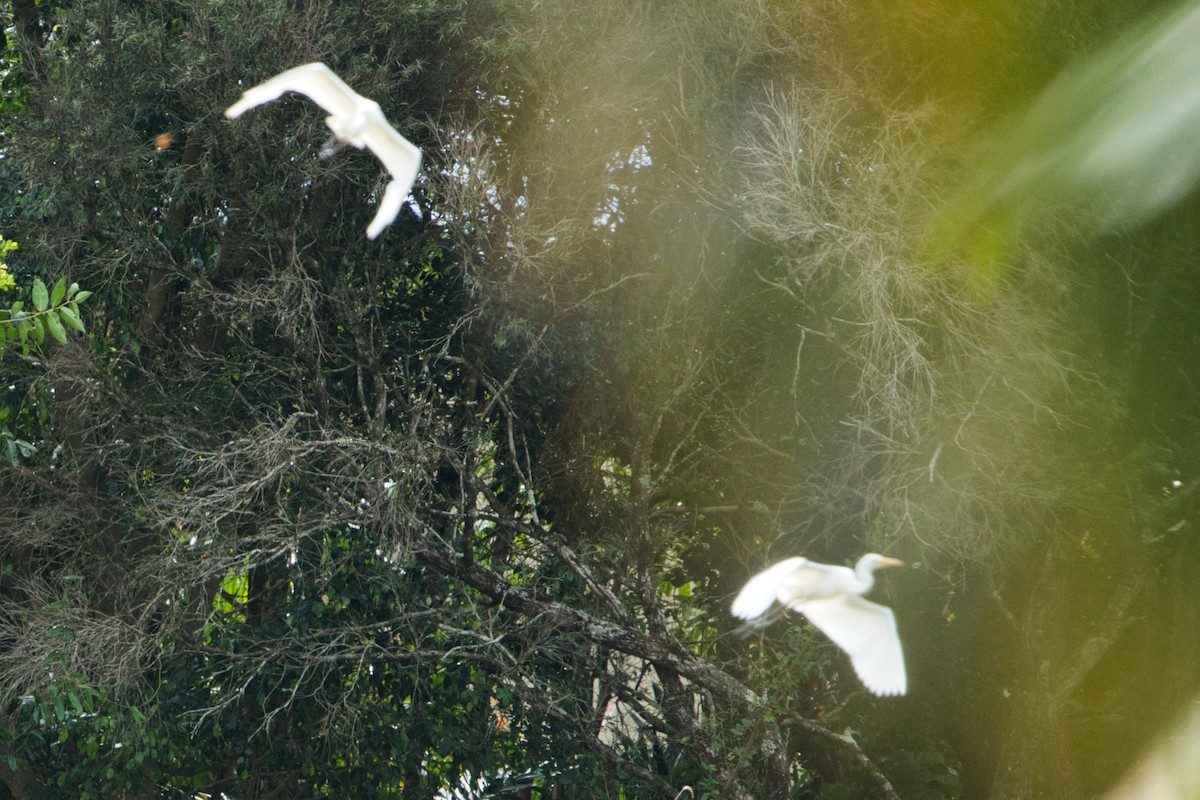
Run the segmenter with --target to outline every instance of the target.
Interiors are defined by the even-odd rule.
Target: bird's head
[[[854,565],[854,575],[863,588],[863,594],[868,593],[875,584],[875,571],[887,566],[905,566],[904,561],[875,553],[868,553],[858,560],[858,564]]]
[[[873,574],[876,570],[887,567],[904,567],[905,563],[901,560],[874,553],[868,553],[860,558],[855,567],[855,573],[860,580],[873,583]]]
[[[905,562],[895,558],[889,557],[876,553],[868,553],[860,558],[858,562],[858,566],[867,568],[873,571],[880,568],[889,567],[902,567],[906,566]]]

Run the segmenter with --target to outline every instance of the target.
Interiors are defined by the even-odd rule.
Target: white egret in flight
[[[244,92],[241,98],[224,112],[228,118],[237,118],[247,110],[277,99],[286,92],[293,91],[306,95],[330,114],[325,121],[338,141],[359,149],[368,148],[383,164],[392,176],[374,218],[367,229],[367,237],[374,240],[397,216],[416,178],[421,160],[421,151],[402,136],[391,126],[377,103],[358,94],[323,63],[315,62],[290,69]]]
[[[903,653],[892,610],[862,598],[874,585],[874,571],[883,567],[903,566],[903,562],[871,552],[860,559],[854,569],[817,563],[801,557],[788,558],[753,576],[738,594],[732,605],[732,615],[744,620],[753,620],[763,615],[777,601],[784,606],[801,613],[849,655],[853,667],[867,689],[877,695],[904,695],[907,685]]]

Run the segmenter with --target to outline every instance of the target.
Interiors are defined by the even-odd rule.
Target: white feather
[[[375,216],[367,230],[368,238],[374,239],[396,218],[417,176],[421,161],[421,152],[391,126],[377,103],[358,94],[324,64],[317,62],[290,69],[244,92],[241,98],[225,111],[227,118],[237,118],[246,111],[279,98],[290,90],[308,96],[329,114],[325,122],[339,141],[360,149],[367,148],[379,159],[392,176]]]
[[[902,648],[892,610],[856,595],[843,594],[824,600],[787,603],[788,607],[801,613],[849,656],[852,665],[866,689],[879,696],[906,694],[907,682]]]
[[[860,560],[853,571],[845,567],[821,564],[798,557],[786,559],[753,576],[735,598],[731,610],[736,617],[750,621],[761,616],[777,601],[786,607],[804,614],[810,622],[847,653],[856,672],[868,690],[878,695],[902,695],[906,693],[907,681],[902,648],[893,613],[890,609],[861,597],[873,587],[873,571],[884,566],[900,566],[900,561],[869,553]]]
[[[755,575],[749,580],[736,597],[730,610],[735,617],[745,620],[755,619],[764,614],[777,599],[781,581],[794,569],[804,564],[808,560],[801,557],[792,557],[784,560]]]

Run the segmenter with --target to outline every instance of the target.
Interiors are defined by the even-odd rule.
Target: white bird
[[[776,602],[801,613],[849,655],[853,667],[867,689],[877,695],[903,695],[908,687],[902,649],[892,609],[862,598],[874,585],[874,571],[880,568],[904,566],[903,562],[871,552],[860,559],[853,570],[846,567],[816,563],[801,557],[788,558],[753,576],[735,598],[731,609],[734,616],[744,620],[752,620],[761,616]]]
[[[397,216],[416,179],[421,161],[421,151],[396,131],[388,121],[377,103],[358,94],[323,63],[315,62],[290,69],[244,92],[241,98],[224,112],[227,118],[236,118],[248,110],[279,98],[286,92],[293,91],[306,95],[329,113],[326,123],[338,141],[359,149],[368,148],[383,163],[393,178],[386,188],[377,213],[367,229],[367,237],[374,240]]]

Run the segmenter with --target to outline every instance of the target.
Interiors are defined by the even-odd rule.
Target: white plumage
[[[323,63],[316,62],[293,68],[245,91],[240,99],[224,112],[228,118],[236,118],[248,110],[276,99],[291,90],[306,95],[329,113],[325,122],[338,140],[359,149],[368,148],[383,164],[393,178],[386,188],[375,217],[367,228],[368,238],[374,239],[396,218],[417,176],[421,160],[421,151],[396,131],[388,121],[377,103],[358,94]]]
[[[878,695],[903,695],[908,687],[902,649],[892,610],[861,597],[873,587],[875,570],[882,567],[903,566],[899,560],[872,553],[861,557],[853,570],[845,567],[822,564],[800,557],[786,559],[753,576],[735,598],[731,609],[734,616],[748,621],[762,616],[776,602],[801,613],[849,655],[853,667],[867,689]]]

